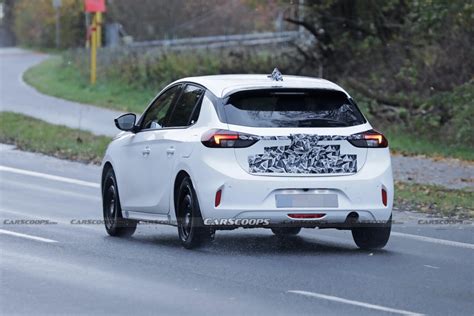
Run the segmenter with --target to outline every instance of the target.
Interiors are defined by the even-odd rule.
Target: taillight
[[[202,144],[207,147],[214,148],[241,148],[248,147],[254,144],[259,140],[255,139],[251,139],[251,135],[236,132],[227,130],[220,130],[214,129],[208,131],[202,135],[201,140]]]
[[[382,188],[381,192],[382,196],[382,201],[384,206],[387,206],[388,200],[387,196],[387,192],[386,190]]]
[[[374,130],[370,130],[353,136],[357,137],[358,138],[350,139],[349,137],[349,141],[353,146],[357,147],[368,148],[384,148],[388,147],[388,141],[384,135]]]

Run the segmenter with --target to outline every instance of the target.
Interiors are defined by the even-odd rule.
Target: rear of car
[[[208,225],[227,225],[244,226],[258,224],[274,227],[285,226],[335,228],[352,228],[356,225],[373,226],[390,220],[393,201],[393,181],[388,143],[383,135],[374,131],[361,113],[354,101],[343,91],[331,89],[270,87],[264,88],[239,90],[224,97],[211,97],[221,128],[210,129],[201,136],[203,147],[193,155],[200,165],[195,172],[196,189],[204,222]]]
[[[139,221],[156,221],[177,226],[182,246],[191,249],[212,240],[216,230],[240,227],[269,227],[276,236],[297,235],[303,227],[351,229],[356,244],[361,248],[371,249],[384,247],[390,237],[393,196],[393,181],[388,143],[383,135],[373,130],[349,95],[340,87],[326,80],[302,77],[282,76],[276,68],[271,75],[226,75],[185,78],[170,84],[150,104],[138,122],[134,113],[124,114],[115,120],[116,126],[123,131],[109,146],[104,158],[102,184],[104,220],[107,232],[113,236],[132,236]]]

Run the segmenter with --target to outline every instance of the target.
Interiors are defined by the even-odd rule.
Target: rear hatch
[[[242,169],[251,174],[270,176],[338,176],[355,174],[362,168],[365,163],[367,155],[367,148],[360,148],[352,146],[348,139],[354,135],[367,129],[364,125],[365,119],[355,104],[341,91],[318,89],[305,90],[301,89],[269,89],[238,92],[230,96],[223,106],[229,129],[240,134],[240,138],[257,140],[254,144],[248,147],[234,149],[237,162]]]

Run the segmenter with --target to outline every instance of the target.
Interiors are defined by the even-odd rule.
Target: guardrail
[[[229,35],[202,37],[187,38],[164,40],[159,40],[139,42],[133,42],[127,45],[129,46],[134,47],[160,47],[185,48],[212,47],[212,48],[242,45],[260,45],[291,42],[302,34],[297,31],[287,31],[285,32],[271,32],[247,34]]]

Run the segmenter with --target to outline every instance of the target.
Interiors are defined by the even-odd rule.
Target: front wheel
[[[380,249],[384,247],[387,243],[389,239],[391,231],[391,218],[386,225],[381,227],[363,227],[353,228],[352,233],[354,241],[359,248],[367,250],[374,249]]]
[[[177,206],[177,216],[178,232],[181,243],[185,248],[190,249],[198,247],[206,243],[212,239],[212,233],[210,228],[204,226],[204,224],[200,210],[196,194],[193,188],[192,183],[189,176],[182,181],[178,193]]]
[[[103,199],[103,215],[105,227],[107,232],[110,236],[127,237],[132,236],[136,229],[137,225],[137,221],[126,219],[122,217],[122,212],[120,204],[116,179],[113,169],[109,169],[106,174],[104,182],[102,201]]]

